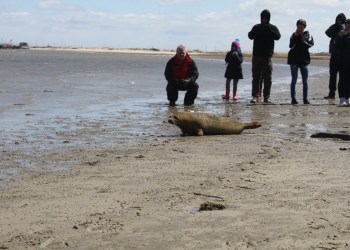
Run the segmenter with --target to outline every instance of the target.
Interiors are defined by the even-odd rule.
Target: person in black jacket
[[[335,94],[337,87],[337,74],[339,70],[338,57],[338,53],[336,49],[335,48],[335,39],[340,30],[344,29],[345,25],[346,16],[342,13],[341,13],[337,15],[334,25],[333,23],[325,32],[325,34],[330,38],[329,48],[329,52],[331,55],[329,65],[329,75],[330,73],[329,82],[329,92],[328,96],[325,96],[324,99],[333,99],[335,98]]]
[[[341,30],[338,34],[335,39],[335,48],[339,53],[339,78],[338,91],[340,100],[339,105],[342,106],[350,106],[349,100],[350,96],[350,19],[347,19],[345,23],[345,29]]]
[[[242,67],[241,65],[243,61],[243,55],[241,51],[240,44],[238,39],[236,39],[231,45],[231,50],[227,53],[225,57],[225,61],[227,65],[226,70],[224,76],[226,79],[226,92],[224,96],[223,95],[223,99],[229,100],[230,92],[230,85],[231,79],[233,82],[233,100],[236,101],[238,100],[237,95],[237,90],[239,79],[243,79]]]
[[[193,105],[194,101],[197,96],[199,86],[196,82],[199,75],[197,67],[195,61],[188,55],[185,45],[179,45],[176,51],[176,55],[167,62],[164,75],[168,83],[166,89],[167,93],[167,97],[169,101],[169,106],[175,106],[178,98],[178,90],[187,91],[184,98],[184,106]]]
[[[291,91],[292,104],[298,104],[296,97],[296,93],[295,88],[298,76],[298,70],[299,68],[302,76],[303,90],[303,100],[304,104],[310,104],[308,97],[308,67],[307,67],[310,62],[310,57],[309,48],[313,46],[314,42],[313,38],[308,31],[303,31],[306,27],[306,21],[300,18],[296,23],[297,28],[295,32],[291,35],[290,40],[289,46],[290,50],[288,54],[287,62],[290,66],[291,74],[292,78],[290,91]]]
[[[272,69],[273,67],[271,59],[274,51],[274,46],[275,40],[279,40],[281,36],[278,28],[274,25],[270,24],[270,19],[271,15],[269,10],[263,10],[260,15],[261,19],[261,23],[253,26],[251,30],[248,34],[249,39],[254,40],[253,45],[252,70],[253,79],[252,80],[252,98],[251,103],[256,103],[259,99],[259,88],[262,77],[264,84],[263,94],[265,103],[270,103],[270,96],[272,81]]]

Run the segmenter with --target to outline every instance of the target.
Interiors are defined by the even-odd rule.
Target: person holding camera
[[[176,55],[167,62],[164,75],[168,83],[166,89],[167,93],[167,97],[169,101],[169,106],[175,106],[178,98],[178,91],[187,91],[184,98],[184,105],[186,106],[193,105],[198,93],[199,86],[196,81],[199,75],[197,67],[195,62],[189,55],[185,46],[183,45],[179,45],[176,50]]]
[[[339,58],[338,56],[339,64],[339,75],[338,92],[340,100],[339,105],[342,106],[350,106],[349,100],[350,96],[350,39],[350,19],[345,20],[345,29],[341,30],[338,34],[335,39],[335,48],[338,52]]]
[[[310,64],[310,56],[309,49],[314,45],[314,41],[312,35],[307,31],[305,31],[306,26],[306,22],[303,18],[296,21],[296,31],[292,33],[290,39],[288,57],[287,63],[290,65],[291,74],[292,78],[291,83],[291,104],[298,104],[296,97],[296,86],[298,75],[299,68],[302,76],[303,90],[303,104],[310,104],[308,97],[308,64]]]
[[[264,99],[264,103],[271,103],[270,99],[270,95],[272,83],[272,74],[273,66],[271,58],[273,57],[275,41],[279,40],[281,36],[277,26],[270,23],[271,14],[269,10],[266,9],[261,12],[260,17],[260,23],[253,26],[251,30],[248,34],[248,38],[253,41],[252,71],[252,98],[251,103],[255,103],[259,101],[259,93],[261,88],[260,85],[263,79],[264,86],[263,93]]]
[[[224,96],[223,94],[223,99],[228,100],[229,100],[230,94],[230,85],[231,79],[233,82],[233,87],[232,91],[233,95],[233,100],[236,101],[238,100],[237,93],[238,83],[240,79],[243,79],[242,66],[243,58],[243,54],[241,51],[239,39],[234,39],[236,40],[232,42],[230,51],[226,53],[225,60],[227,66],[225,72],[224,76],[226,79],[226,85],[225,83],[226,91]]]

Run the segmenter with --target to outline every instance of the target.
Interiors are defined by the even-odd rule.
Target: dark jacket
[[[258,56],[268,57],[272,57],[274,50],[274,42],[275,40],[279,40],[281,36],[279,31],[277,27],[276,26],[269,23],[270,19],[270,13],[268,10],[264,10],[261,14],[261,18],[263,18],[264,17],[268,19],[268,23],[264,24],[262,23],[254,25],[252,29],[248,34],[249,39],[254,40],[253,45],[253,55]]]
[[[241,65],[243,61],[243,55],[240,49],[237,51],[231,51],[227,52],[225,59],[225,61],[227,64],[227,65],[224,77],[230,79],[243,79],[242,67]]]
[[[310,35],[308,31],[304,31],[302,35],[295,36],[293,32],[290,38],[290,42],[289,46],[290,50],[288,54],[288,59],[287,63],[289,64],[308,65],[310,62],[310,57],[309,48],[313,46],[314,45],[314,41],[312,36]]]
[[[335,22],[335,24],[331,25],[325,32],[326,35],[330,38],[331,38],[329,45],[329,53],[333,54],[338,52],[335,49],[334,45],[335,41],[335,37],[336,37],[340,30],[344,29],[345,22],[346,20],[346,16],[342,13],[341,13],[337,15]],[[337,19],[339,19],[343,22],[340,24],[337,23]]]
[[[335,39],[335,48],[338,52],[339,50],[339,56],[338,58],[340,63],[350,63],[350,33],[348,32],[349,33],[345,34],[342,36],[337,35]]]
[[[187,69],[186,77],[183,79],[189,79],[193,84],[198,78],[199,74],[197,66],[195,62],[192,58],[189,57],[190,61],[188,67],[188,71]],[[173,74],[173,67],[175,67],[176,55],[173,57],[167,62],[164,75],[165,75],[166,80],[170,83],[174,82],[175,84],[177,79],[178,80]],[[186,60],[184,60],[183,63],[186,63]]]

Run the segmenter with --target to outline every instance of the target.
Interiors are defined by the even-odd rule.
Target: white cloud
[[[40,8],[49,9],[49,8],[60,9],[64,6],[63,5],[60,1],[56,0],[43,0],[41,1],[40,1],[38,5]]]
[[[226,11],[222,12],[208,12],[194,18],[194,21],[199,22],[215,22],[220,21],[224,19],[226,20],[232,16],[232,13],[229,11]]]
[[[153,0],[151,1],[162,5],[178,4],[182,4],[195,3],[203,2],[203,0]]]
[[[246,1],[243,1],[243,3],[239,4],[239,9],[243,11],[251,10],[255,5],[256,7],[256,0],[250,0]]]
[[[24,12],[11,12],[6,14],[10,17],[17,18],[19,18],[28,17],[32,15],[28,12],[22,11]]]
[[[310,4],[315,5],[319,5],[333,7],[339,7],[344,8],[342,7],[350,5],[350,0],[311,0],[310,3]],[[299,0],[295,2],[305,3],[304,1],[300,0]]]

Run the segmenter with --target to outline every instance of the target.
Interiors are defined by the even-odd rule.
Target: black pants
[[[167,93],[167,97],[170,103],[175,103],[178,99],[178,91],[187,91],[184,98],[184,104],[186,105],[190,105],[194,104],[194,101],[197,96],[199,87],[197,83],[195,82],[184,85],[177,85],[176,83],[168,82],[166,89]]]
[[[339,98],[350,98],[350,62],[340,62],[339,65],[339,81],[338,88]]]
[[[261,80],[262,79],[264,84],[263,91],[264,98],[269,98],[270,96],[272,81],[272,72],[273,68],[271,58],[267,57],[253,56],[252,61],[252,96],[254,97],[258,97]]]
[[[335,96],[336,91],[337,87],[337,75],[339,71],[339,63],[336,56],[331,55],[329,65],[329,75],[330,73],[329,82],[329,96]]]

